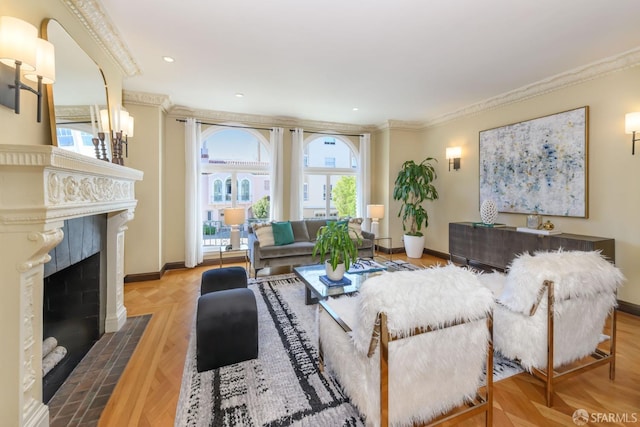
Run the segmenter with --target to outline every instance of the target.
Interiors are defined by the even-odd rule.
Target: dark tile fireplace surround
[[[67,355],[43,379],[43,401],[47,403],[90,349],[104,333],[106,310],[105,298],[106,292],[106,265],[105,256],[107,217],[103,214],[78,218],[64,221],[64,238],[49,254],[52,258],[44,267],[43,338],[55,337],[59,345],[67,348]]]

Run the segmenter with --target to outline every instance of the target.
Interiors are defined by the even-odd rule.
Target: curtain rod
[[[274,129],[270,128],[262,128],[246,126],[228,125],[224,124],[210,123],[198,121],[196,121],[196,123],[205,125],[214,126],[224,127],[235,128],[246,129],[261,130],[270,131]],[[176,119],[176,121],[181,122],[186,122],[186,119]]]
[[[318,134],[325,135],[332,135],[343,136],[360,137],[364,135],[362,134],[349,134],[335,133],[321,132],[309,131],[303,130],[304,133]],[[290,132],[294,132],[296,130],[294,129],[290,129]]]

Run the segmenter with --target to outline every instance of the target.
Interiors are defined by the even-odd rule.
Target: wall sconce
[[[378,234],[379,223],[379,219],[384,217],[384,211],[385,213],[384,205],[378,204],[367,205],[367,217],[372,219],[371,228],[371,233],[377,236]]]
[[[21,90],[27,90],[37,96],[37,122],[41,122],[42,114],[42,85],[55,83],[55,50],[53,44],[37,37],[38,31],[33,25],[17,18],[6,16],[0,16],[0,62],[4,65],[0,65],[0,104],[12,109],[16,114],[20,114],[20,96]],[[24,71],[24,78],[37,83],[37,90],[23,83],[20,76]]]
[[[640,131],[640,112],[634,112],[625,114],[625,134],[632,134],[632,155],[635,155],[635,142],[639,140],[640,138],[636,138],[636,132]]]
[[[224,224],[231,226],[230,237],[230,241],[232,249],[236,250],[240,248],[240,231],[238,226],[244,223],[245,219],[245,212],[244,208],[224,208]]]
[[[446,157],[449,161],[449,171],[451,170],[451,166],[453,163],[453,167],[456,171],[460,169],[461,153],[462,152],[461,147],[447,147],[446,150]]]

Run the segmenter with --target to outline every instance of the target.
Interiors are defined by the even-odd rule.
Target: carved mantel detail
[[[113,179],[108,177],[84,177],[69,173],[61,173],[53,172],[48,174],[47,180],[48,196],[48,203],[55,205],[68,203],[91,202],[119,201],[132,199],[134,195],[134,187],[133,182]]]
[[[28,260],[18,265],[17,268],[19,272],[23,273],[39,265],[42,265],[51,260],[49,253],[63,238],[63,232],[60,228],[46,232],[32,232],[27,237],[29,241],[36,242],[38,246],[37,250],[34,253]]]

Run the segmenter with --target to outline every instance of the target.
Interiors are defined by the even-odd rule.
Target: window
[[[327,167],[335,168],[336,166],[336,158],[334,157],[325,157],[324,162],[324,166]]]
[[[270,176],[268,140],[258,132],[241,129],[227,129],[211,128],[203,131],[200,163],[202,174],[202,185],[206,187],[201,200],[204,218],[208,218],[215,225],[216,235],[203,236],[203,246],[223,246],[229,244],[229,230],[222,222],[224,209],[230,207],[243,207],[248,214],[247,222],[254,220],[252,207],[260,200],[270,196]],[[247,244],[247,228],[245,224],[241,229],[241,243]]]
[[[307,218],[317,217],[348,216],[355,216],[356,212],[357,180],[358,168],[357,157],[350,145],[339,137],[331,138],[322,137],[311,139],[304,147],[304,179],[303,216]]]
[[[214,203],[221,202],[222,202],[223,198],[222,193],[222,189],[223,183],[222,185],[222,180],[219,179],[215,179],[213,185],[213,199]]]
[[[250,184],[248,179],[243,179],[240,185],[240,189],[239,200],[244,202],[248,202],[250,199]]]
[[[67,128],[57,128],[58,146],[63,147],[74,147],[74,139],[72,134],[72,130]]]
[[[327,193],[326,190],[326,184],[324,184],[323,187],[323,200],[326,200]],[[330,185],[329,196],[332,201],[333,196],[333,192],[332,194],[333,189],[333,185]]]

